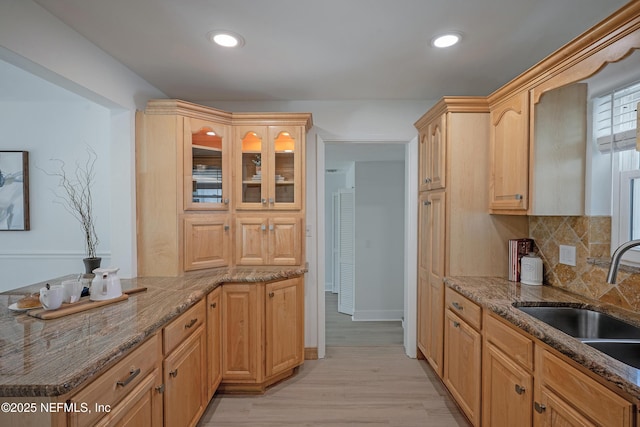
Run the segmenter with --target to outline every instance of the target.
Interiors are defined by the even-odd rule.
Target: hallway
[[[404,353],[402,342],[403,331],[400,322],[352,322],[350,316],[337,314],[337,295],[327,294],[327,347],[326,358],[321,360],[307,360],[294,377],[272,387],[261,396],[215,395],[198,425],[202,427],[247,427],[312,426],[351,427],[355,425],[374,427],[458,427],[469,425],[426,362],[408,358]]]

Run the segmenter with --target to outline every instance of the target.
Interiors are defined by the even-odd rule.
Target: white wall
[[[356,162],[355,167],[355,257],[355,295],[354,320],[399,320],[403,318],[404,302],[404,232],[405,212],[404,187],[405,171],[404,162],[392,161]]]
[[[120,277],[133,277],[136,273],[135,222],[135,109],[143,109],[148,99],[167,97],[155,88],[31,0],[3,0],[0,4],[0,59],[16,66],[22,70],[78,95],[72,103],[67,97],[51,100],[48,124],[58,119],[60,126],[50,126],[46,138],[0,142],[0,149],[14,148],[28,149],[33,162],[40,163],[43,159],[84,153],[78,146],[81,139],[90,139],[87,143],[95,145],[101,161],[98,184],[105,199],[99,200],[100,210],[106,214],[98,218],[102,241],[98,248],[99,253],[111,256],[110,264],[120,267]],[[18,232],[11,236],[11,244],[23,251],[24,259],[19,260],[17,251],[9,258],[10,272],[2,267],[3,279],[0,289],[13,288],[17,277],[24,283],[31,283],[25,276],[51,278],[64,268],[68,272],[76,272],[78,267],[70,266],[68,257],[77,255],[84,249],[75,246],[73,235],[78,226],[62,222],[52,226],[42,222],[42,201],[31,196],[32,232]],[[41,117],[45,108],[37,97],[21,99],[8,95],[3,89],[0,93],[0,101],[14,105],[29,101],[31,105],[23,104],[21,117],[12,117],[17,122],[29,122],[29,130],[39,126],[31,115],[31,110],[38,111]],[[58,265],[50,261],[43,262],[43,254],[50,249],[59,260],[66,259]],[[37,177],[30,188],[37,195],[42,189]],[[54,235],[60,230],[66,230],[63,243]],[[21,91],[11,81],[8,86],[14,91],[28,93],[27,87]],[[0,258],[7,262],[6,251],[2,251]],[[39,262],[28,262],[29,257]],[[93,122],[95,130],[88,129]],[[4,232],[3,240],[10,237]]]
[[[1,291],[12,289],[67,274],[84,272],[82,258],[86,257],[83,234],[79,223],[59,202],[54,193],[63,194],[58,186],[59,180],[46,174],[58,170],[59,163],[53,162],[49,159],[61,159],[65,161],[67,173],[74,174],[76,160],[83,164],[88,158],[87,146],[92,148],[100,161],[96,163],[95,176],[108,176],[111,169],[109,147],[110,131],[109,124],[110,110],[75,95],[73,100],[41,102],[7,102],[0,100],[0,150],[29,151],[29,195],[30,231],[3,232],[0,250]],[[111,193],[108,179],[96,180],[93,189],[96,231],[100,240],[97,255],[103,257],[103,266],[111,265],[110,252],[110,207]]]

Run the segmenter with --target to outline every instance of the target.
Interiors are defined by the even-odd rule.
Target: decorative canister
[[[542,285],[543,277],[543,263],[540,257],[538,257],[535,253],[531,252],[521,258],[521,283],[528,285]]]

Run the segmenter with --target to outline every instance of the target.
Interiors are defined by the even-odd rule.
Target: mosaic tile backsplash
[[[529,216],[529,237],[534,240],[544,266],[544,283],[569,290],[569,291],[634,311],[640,311],[640,274],[630,269],[620,268],[615,286],[606,283],[610,253],[611,218],[600,216],[565,217],[561,216]],[[576,267],[559,264],[559,245],[571,245],[576,247]],[[598,264],[597,260],[606,261]]]

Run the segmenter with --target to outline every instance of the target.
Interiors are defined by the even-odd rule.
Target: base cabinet
[[[481,335],[453,312],[447,310],[445,316],[445,357],[443,381],[466,415],[474,426],[480,425],[481,382]]]
[[[179,427],[196,425],[200,417],[204,412],[208,403],[207,394],[207,382],[206,367],[207,347],[205,330],[206,324],[205,300],[201,300],[166,326],[163,331],[164,345],[163,377],[164,381],[164,420],[165,426]]]
[[[224,284],[222,291],[223,366],[220,390],[226,392],[262,393],[267,386],[293,374],[293,369],[303,363],[304,355],[304,297],[303,278],[299,277],[273,282],[252,284],[242,283]]]
[[[207,296],[207,328],[207,352],[208,390],[207,395],[209,401],[212,397],[221,381],[222,375],[222,324],[221,287],[218,287]]]
[[[513,426],[528,427],[532,426],[533,376],[515,363],[505,354],[492,344],[488,343],[484,346],[483,361],[483,413],[482,417],[484,426]]]

